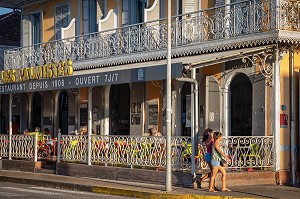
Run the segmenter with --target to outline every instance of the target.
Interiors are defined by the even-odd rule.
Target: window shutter
[[[128,0],[123,0],[122,3],[122,25],[128,25],[129,23],[128,8]]]
[[[56,10],[56,16],[55,27],[56,35],[56,39],[61,39],[61,31],[60,33],[61,29],[61,23],[60,25],[62,18],[62,9],[61,7],[57,7]]]
[[[66,28],[69,24],[69,19],[68,15],[69,17],[68,5],[64,5],[62,8],[62,27],[60,28]]]
[[[43,12],[40,12],[40,42],[43,43]]]
[[[63,27],[67,27],[69,24],[69,9],[68,4],[64,5],[61,6],[57,7],[56,8],[55,29],[56,35],[56,39],[61,39],[61,30]]]
[[[89,2],[88,0],[84,0],[82,1],[83,11],[83,33],[85,34],[89,33]]]
[[[215,6],[220,6],[225,4],[225,0],[216,0],[215,2]]]
[[[253,104],[252,113],[252,128],[253,136],[263,136],[265,131],[265,106],[266,108],[265,99],[266,82],[263,75],[259,74],[255,79],[253,83],[253,91],[252,100]]]
[[[103,15],[106,15],[105,10],[105,5],[104,0],[98,0],[98,7],[97,5],[98,10],[97,15],[97,19],[102,18],[106,17]]]
[[[194,12],[195,10],[195,6],[196,8],[195,4],[195,0],[186,0],[185,3],[185,13],[186,13]]]
[[[218,83],[213,77],[209,76],[208,77],[208,110],[208,127],[214,129],[220,129],[220,89]]]
[[[29,15],[25,15],[24,17],[23,15],[22,22],[22,45],[23,47],[31,45],[31,30],[30,32],[31,24]]]

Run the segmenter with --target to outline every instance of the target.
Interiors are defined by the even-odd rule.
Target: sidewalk
[[[169,193],[164,192],[164,186],[162,185],[133,182],[86,178],[81,178],[51,174],[24,172],[4,170],[0,170],[0,180],[18,183],[28,184],[69,189],[114,195],[153,199],[162,198],[166,199],[170,198],[175,199],[175,198],[186,199],[199,198],[203,199],[210,198],[229,198],[233,199],[238,198],[278,198],[289,199],[300,198],[300,188],[282,186],[272,185],[239,186],[229,187],[233,192],[223,192],[211,193],[206,190],[208,189],[202,189],[194,190],[190,188],[177,187],[173,187],[173,191]]]

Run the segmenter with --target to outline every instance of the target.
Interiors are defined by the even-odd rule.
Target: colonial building
[[[5,51],[1,88],[1,130],[4,134],[10,118],[18,118],[17,125],[21,131],[27,128],[33,129],[37,126],[49,129],[55,137],[59,131],[63,134],[78,134],[80,127],[86,127],[96,135],[147,135],[148,129],[155,126],[165,136],[166,98],[165,94],[167,33],[167,1],[161,0],[37,0],[1,0],[0,6],[21,9],[21,29],[22,47]],[[278,182],[282,184],[289,175],[295,183],[295,172],[299,167],[298,140],[299,134],[299,79],[300,57],[297,53],[299,41],[300,2],[292,0],[218,0],[212,1],[190,0],[172,0],[172,136],[190,136],[193,131],[201,133],[208,127],[221,131],[227,136],[246,136],[250,138],[257,136],[273,136],[274,145],[272,158],[274,169],[279,174]]]

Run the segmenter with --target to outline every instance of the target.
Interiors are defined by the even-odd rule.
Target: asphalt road
[[[21,184],[5,182],[0,182],[0,198],[3,199],[19,199],[17,198],[24,199],[97,199],[133,199],[129,197],[119,196],[114,196],[110,195],[98,194],[93,193],[58,189],[39,186],[36,186]]]

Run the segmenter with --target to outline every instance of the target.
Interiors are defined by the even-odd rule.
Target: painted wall
[[[47,42],[55,39],[55,26],[54,28],[55,20],[55,10],[57,5],[65,4],[68,3],[69,5],[70,14],[69,21],[69,23],[72,19],[77,17],[77,13],[78,7],[77,5],[78,1],[76,0],[56,0],[54,1],[48,1],[40,3],[33,4],[28,7],[25,7],[23,11],[24,15],[30,14],[39,11],[43,11],[43,25],[42,23],[43,29],[43,36],[42,40],[43,42]]]
[[[286,111],[281,110],[281,114],[282,113],[288,114],[289,118],[289,122],[291,117],[290,112],[290,82],[289,61],[289,51],[283,58],[280,64],[280,72],[281,76],[280,80],[281,85],[280,90],[281,101],[281,105],[286,105],[287,109]],[[299,147],[299,95],[299,81],[300,59],[300,55],[296,53],[294,55],[295,62],[294,60],[294,71],[295,79],[294,77],[295,88],[294,93],[295,99],[294,97],[295,102],[294,113],[294,120],[296,139],[296,143]],[[290,134],[290,122],[288,124],[288,128],[281,128],[280,130],[281,158],[281,170],[290,170],[290,151],[291,147]],[[298,164],[298,170],[300,165]]]
[[[144,105],[145,105],[144,100],[144,93],[145,83],[133,83],[131,86],[131,93],[130,91],[131,97],[130,95],[131,108],[130,135],[138,135],[136,136],[146,135],[147,132],[144,132],[144,116],[146,119]],[[139,118],[140,116],[140,124],[138,124],[133,121],[135,117],[136,118]]]
[[[103,128],[104,122],[103,124],[104,102],[104,96],[103,87],[99,86],[93,88],[92,107],[92,117],[93,117],[92,121],[93,128],[93,132],[97,134],[102,134],[103,130],[104,132],[104,126]]]
[[[159,131],[162,131],[161,120],[161,111],[160,111],[163,106],[163,100],[162,93],[161,93],[163,90],[163,85],[164,85],[162,81],[155,81],[155,85],[153,82],[148,82],[147,85],[147,101],[154,100],[158,100],[158,112],[159,110],[158,117],[158,127],[157,127]],[[147,118],[147,112],[146,114],[146,120]],[[147,125],[147,122],[146,123]]]

